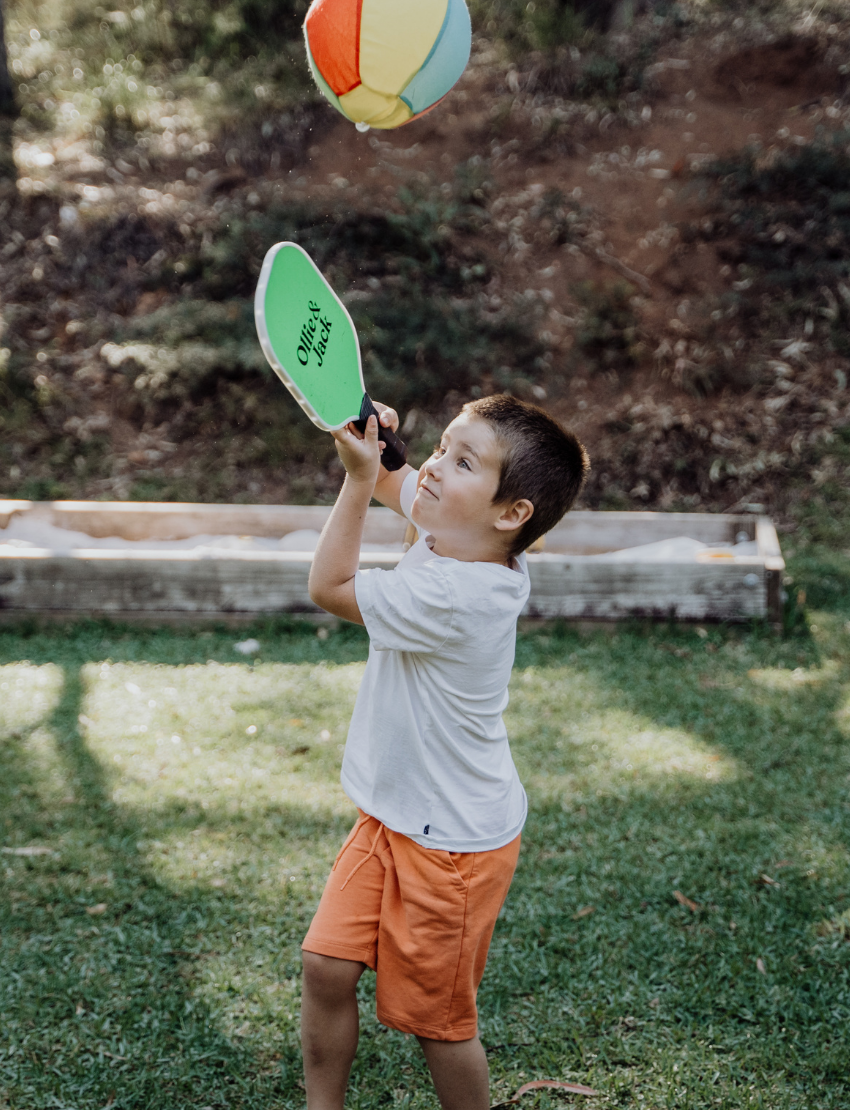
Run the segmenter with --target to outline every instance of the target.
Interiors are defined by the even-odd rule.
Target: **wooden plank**
[[[776,630],[781,630],[783,618],[784,601],[783,592],[783,584],[785,565],[775,527],[768,518],[759,518],[756,523],[756,536],[759,552],[764,562],[766,575],[767,616]]]
[[[742,567],[730,561],[702,563],[629,564],[571,560],[549,554],[528,557],[532,591],[526,612],[528,616],[600,620],[614,620],[628,617],[685,620],[744,620],[766,616],[765,571],[756,560]]]
[[[321,530],[330,512],[330,506],[213,505],[184,503],[98,502],[52,502],[0,501],[0,527],[6,528],[13,514],[23,515],[62,528],[86,533],[94,538],[118,537],[128,540],[182,540],[198,535],[249,535],[274,539],[300,529]],[[368,513],[364,541],[372,543],[401,543],[406,525],[405,519],[387,508],[371,508]]]
[[[307,585],[312,556],[300,552],[233,552],[222,558],[201,557],[190,551],[160,553],[152,551],[127,556],[123,551],[93,550],[66,555],[47,555],[34,551],[19,550],[13,555],[0,554],[0,608],[36,612],[56,610],[98,610],[103,613],[140,611],[229,612],[261,613],[319,611],[309,598]],[[376,553],[364,555],[360,566],[393,567],[401,557],[400,553]]]
[[[679,513],[572,511],[546,538],[546,551],[567,554],[594,554],[685,536],[710,544],[735,542],[738,533],[745,532],[750,540],[755,538],[755,522],[753,517],[738,515]]]
[[[30,501],[22,500],[6,500],[0,499],[0,529],[5,529],[14,515],[30,511],[34,503]]]
[[[784,570],[785,562],[782,556],[777,532],[772,522],[767,518],[759,518],[756,522],[756,536],[759,554],[771,569]]]
[[[23,513],[63,528],[86,532],[96,538],[115,536],[130,540],[178,540],[201,534],[251,535],[275,538],[300,529],[320,530],[330,512],[330,506],[220,505],[181,503],[39,501],[0,501],[0,527],[6,527],[13,513]],[[551,552],[604,552],[684,535],[708,543],[732,542],[740,530],[755,538],[756,523],[753,517],[740,515],[573,511],[547,536],[546,549]],[[365,538],[366,542],[399,542],[404,533],[405,521],[387,508],[369,508]]]
[[[119,537],[128,540],[183,540],[198,535],[246,535],[277,538],[289,532],[302,529],[321,530],[331,509],[321,506],[260,506],[141,503],[109,503],[101,507],[87,502],[53,502],[46,519],[56,526],[86,533],[96,538]]]
[[[264,620],[287,619],[305,621],[315,626],[335,626],[341,623],[339,619],[323,611],[311,612],[286,613],[228,612],[212,611],[200,613],[184,611],[154,610],[111,611],[107,614],[98,609],[67,609],[41,610],[34,612],[16,609],[0,609],[0,627],[12,628],[35,621],[40,624],[56,625],[78,623],[84,620],[107,620],[113,623],[155,627],[170,626],[197,629],[210,628],[221,625],[235,629],[252,625]]]
[[[166,559],[151,551],[146,557],[127,558],[123,552],[91,551],[85,556],[52,556],[26,552],[0,558],[0,609],[32,612],[97,610],[105,614],[155,611],[203,614],[246,612],[258,614],[318,611],[308,597],[307,583],[312,557],[299,553],[233,553],[226,558],[199,557],[190,552],[172,552]],[[545,554],[528,556],[532,590],[526,612],[529,616],[612,620],[631,616],[686,620],[731,620],[767,616],[764,567],[754,559],[741,566],[730,562],[664,564],[662,575],[657,564],[601,563]],[[363,558],[360,566],[393,567],[400,556],[394,553],[377,553]]]

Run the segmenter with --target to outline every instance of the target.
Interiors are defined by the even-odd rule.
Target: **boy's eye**
[[[470,469],[468,462],[465,458],[458,459],[458,465],[467,468],[465,469]]]
[[[445,453],[442,444],[436,444],[433,449],[432,454],[437,456]]]

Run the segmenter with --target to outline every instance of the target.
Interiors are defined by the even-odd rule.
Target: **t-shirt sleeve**
[[[357,572],[354,579],[356,599],[372,644],[376,650],[394,650],[423,653],[434,653],[444,644],[452,628],[454,605],[450,581],[434,561],[410,571],[371,569]]]
[[[403,515],[413,524],[411,513],[412,506],[417,491],[418,471],[414,470],[405,477],[399,494],[400,506]]]

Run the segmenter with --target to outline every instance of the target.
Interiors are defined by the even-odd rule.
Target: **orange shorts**
[[[360,811],[360,815],[338,855],[302,948],[309,952],[363,963],[377,972],[376,995],[378,1020],[394,1029],[440,1041],[461,1041],[477,1036],[476,993],[484,972],[492,932],[515,870],[520,844],[519,836],[503,848],[475,853],[457,853],[425,848]]]

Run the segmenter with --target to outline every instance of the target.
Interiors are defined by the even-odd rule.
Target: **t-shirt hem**
[[[347,775],[341,773],[341,784],[347,796],[358,808],[383,824],[392,831],[405,836],[423,848],[444,851],[470,853],[495,850],[503,847],[510,843],[522,832],[527,816],[527,799],[524,798],[523,812],[520,820],[504,832],[485,838],[464,838],[446,837],[438,838],[426,835],[412,833],[408,828],[398,827],[400,823],[389,817],[382,816],[378,806],[371,806],[361,796]]]
[[[512,842],[522,831],[527,817],[524,813],[522,820],[516,825],[504,833],[486,839],[466,840],[451,838],[438,839],[430,836],[403,834],[422,847],[452,852],[470,853],[495,850],[503,847]]]

